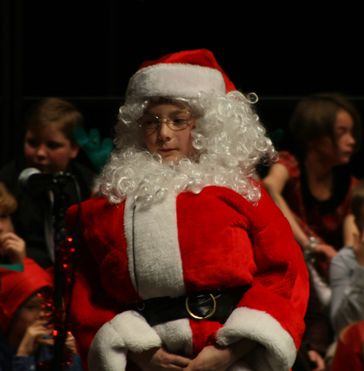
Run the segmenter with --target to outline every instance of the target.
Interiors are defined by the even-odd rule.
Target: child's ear
[[[77,144],[72,144],[71,151],[71,153],[70,158],[72,159],[76,158],[79,152],[80,148]]]

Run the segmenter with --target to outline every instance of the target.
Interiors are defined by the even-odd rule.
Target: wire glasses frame
[[[194,118],[191,112],[184,111],[182,112],[178,112],[167,117],[160,116],[155,114],[145,113],[138,121],[139,126],[142,130],[148,134],[152,133],[159,129],[164,122],[168,127],[170,129],[174,131],[180,131],[185,129],[190,126]]]

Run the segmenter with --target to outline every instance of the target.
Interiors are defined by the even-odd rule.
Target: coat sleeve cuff
[[[88,362],[90,371],[118,371],[125,370],[126,364],[126,355],[127,351],[138,352],[142,352],[152,348],[161,346],[161,340],[156,332],[146,321],[140,314],[134,311],[126,311],[115,316],[111,321],[107,322],[98,330],[92,342],[88,355]]]
[[[256,341],[259,345],[254,352],[254,357],[250,357],[250,363],[254,362],[253,369],[264,371],[272,370],[276,371],[289,370],[292,366],[295,360],[297,352],[293,338],[281,325],[276,319],[267,313],[262,311],[245,307],[235,309],[230,316],[223,327],[217,332],[216,337],[217,345],[226,346],[245,338]]]

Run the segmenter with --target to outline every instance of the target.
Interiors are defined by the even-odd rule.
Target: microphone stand
[[[68,206],[67,201],[67,195],[64,189],[70,180],[76,181],[72,174],[60,172],[54,175],[54,179],[52,183],[52,191],[54,198],[52,212],[54,232],[54,255],[55,259],[54,266],[54,330],[53,334],[55,339],[54,348],[54,355],[52,367],[52,371],[62,371],[63,367],[64,349],[64,344],[66,339],[67,329],[67,320],[65,310],[64,296],[66,283],[67,267],[67,256],[66,249],[70,247],[67,238],[68,234],[66,229],[65,220],[65,214]]]

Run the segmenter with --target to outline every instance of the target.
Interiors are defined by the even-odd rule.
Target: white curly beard
[[[209,163],[208,160],[196,163],[186,159],[176,162],[163,162],[155,158],[148,153],[130,149],[126,152],[120,153],[113,153],[109,163],[105,168],[98,180],[101,192],[106,195],[111,203],[118,203],[126,197],[131,197],[137,202],[147,207],[156,202],[159,202],[164,199],[167,193],[172,192],[177,195],[179,193],[185,191],[190,191],[196,193],[200,192],[205,186],[212,185],[225,186],[243,194],[247,198],[253,201],[259,200],[260,192],[258,188],[253,186],[250,180],[242,176],[242,172],[237,168],[227,169],[226,167],[220,166],[215,162]]]
[[[224,186],[236,191],[251,202],[257,202],[260,197],[260,188],[251,180],[255,175],[255,167],[263,157],[271,161],[275,155],[275,151],[270,140],[265,134],[265,130],[243,95],[236,91],[223,97],[201,97],[198,108],[204,112],[192,133],[193,139],[193,146],[198,154],[197,159],[184,159],[177,162],[163,162],[161,158],[139,148],[135,127],[137,113],[133,112],[134,107],[125,105],[121,107],[119,121],[116,127],[117,136],[115,141],[116,147],[108,163],[104,168],[97,182],[101,193],[107,197],[111,203],[119,203],[127,197],[131,197],[136,201],[147,207],[154,203],[163,200],[168,192],[179,193],[185,191],[199,192],[208,185]]]

